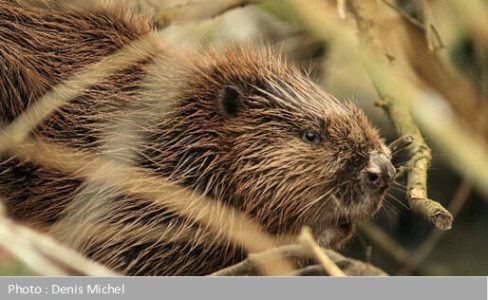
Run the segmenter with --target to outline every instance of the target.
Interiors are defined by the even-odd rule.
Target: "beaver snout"
[[[373,153],[370,157],[369,164],[365,167],[365,171],[363,174],[366,183],[373,189],[381,192],[387,189],[391,185],[394,180],[396,174],[396,170],[388,157],[383,154]]]

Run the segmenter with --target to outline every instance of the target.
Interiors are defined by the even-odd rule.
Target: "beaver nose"
[[[396,174],[396,170],[390,160],[384,155],[375,153],[371,155],[370,160],[365,170],[366,180],[371,187],[378,190],[384,190],[392,183],[394,178]]]

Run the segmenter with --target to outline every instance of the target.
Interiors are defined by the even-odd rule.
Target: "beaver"
[[[306,224],[323,247],[337,247],[350,237],[355,223],[376,214],[395,175],[390,151],[366,116],[355,104],[341,102],[320,87],[296,66],[285,61],[277,51],[264,46],[229,47],[224,49],[187,50],[158,40],[157,45],[144,57],[90,86],[47,117],[31,132],[31,136],[129,166],[137,166],[156,176],[236,209],[257,222],[268,232],[277,236],[297,234]],[[129,194],[105,183],[87,180],[82,176],[3,153],[0,157],[0,194],[11,217],[51,233],[62,242],[73,247],[87,256],[124,275],[205,275],[240,261],[248,254],[241,247],[218,239],[208,229],[142,197]],[[74,8],[50,9],[47,4],[32,6],[20,1],[0,0],[0,116],[3,124],[10,124],[56,85],[138,40],[154,33],[150,17],[135,15],[118,4],[88,11]],[[190,232],[185,240],[163,236],[174,233]],[[85,228],[98,225],[106,231],[98,233]]]

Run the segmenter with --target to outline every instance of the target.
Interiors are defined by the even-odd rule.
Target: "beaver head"
[[[379,209],[386,191],[395,176],[395,170],[390,160],[390,152],[364,114],[353,104],[344,104],[322,89],[297,68],[286,63],[271,50],[233,50],[221,53],[216,52],[196,58],[187,58],[187,66],[184,71],[188,80],[180,86],[183,91],[179,99],[151,131],[152,136],[146,157],[150,158],[149,167],[184,185],[237,208],[257,220],[268,230],[276,234],[296,234],[303,225],[309,225],[324,246],[333,246],[351,234],[354,221],[371,216]]]

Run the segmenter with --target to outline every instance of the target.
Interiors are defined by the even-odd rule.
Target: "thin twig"
[[[311,265],[295,271],[289,274],[289,276],[324,276],[328,275],[324,270],[322,266],[320,265]]]
[[[235,9],[262,2],[262,0],[222,0],[218,1],[211,1],[191,2],[162,9],[160,12],[155,15],[154,20],[159,30],[163,29],[171,25],[192,22],[201,22],[201,21],[213,19],[227,12]]]
[[[431,230],[431,231],[427,238],[424,241],[414,252],[410,254],[408,259],[403,267],[397,274],[410,274],[420,266],[427,258],[435,247],[445,234],[446,232],[435,228]],[[472,184],[468,180],[464,179],[462,183],[459,186],[449,205],[449,209],[452,213],[454,217],[457,215],[467,200],[472,188]]]
[[[396,263],[400,265],[404,265],[409,263],[412,259],[411,255],[408,250],[401,245],[379,227],[373,223],[369,222],[361,222],[357,227],[360,233],[371,243],[379,250],[391,259]],[[440,275],[435,272],[436,266],[434,265],[423,265],[418,269],[419,274],[428,276],[435,275]]]
[[[362,235],[366,237],[369,242],[373,243],[375,247],[379,249],[384,253],[385,253],[392,259],[396,262],[402,264],[407,261],[409,256],[409,252],[402,246],[394,240],[385,232],[380,228],[374,224],[370,222],[361,222],[357,227],[359,231]]]
[[[392,156],[394,156],[411,145],[414,141],[413,137],[408,135],[403,135],[392,142],[387,146],[391,149]]]
[[[424,30],[425,29],[423,23],[418,20],[410,15],[398,6],[396,4],[392,3],[388,0],[381,0],[383,3],[394,10],[404,18],[410,23],[416,27],[422,30]]]
[[[209,275],[214,276],[231,276],[254,275],[261,264],[268,263],[276,260],[280,258],[287,259],[297,257],[310,257],[309,253],[300,245],[287,245],[255,253],[250,253],[246,259],[234,265],[224,268]]]
[[[321,265],[326,273],[327,273],[331,276],[345,276],[344,272],[339,268],[337,266],[322,250],[317,244],[314,239],[311,232],[310,228],[304,227],[299,237],[299,242],[310,250],[314,255],[316,259]]]
[[[430,23],[430,16],[431,10],[427,3],[423,0],[424,5],[423,8],[425,20],[422,22],[413,17],[406,12],[396,4],[392,3],[388,0],[381,0],[383,3],[394,10],[400,15],[408,22],[424,32],[430,50],[433,51],[446,47],[439,33],[434,25]],[[437,46],[434,46],[432,39],[433,37],[437,42]]]
[[[444,43],[440,40],[440,36],[435,27],[432,23],[432,11],[430,3],[426,0],[421,0],[421,4],[424,22],[423,23],[425,35],[425,39],[427,44],[430,51],[435,51],[439,49],[444,47]],[[438,42],[436,46],[433,39],[434,39]]]
[[[315,256],[306,247],[300,244],[292,244],[283,246],[257,253],[252,253],[245,260],[234,265],[220,270],[211,274],[211,276],[233,276],[254,275],[260,264],[275,260],[278,258],[287,259],[311,259]],[[385,272],[369,264],[353,259],[345,257],[335,251],[328,249],[321,249],[336,265],[341,266],[342,270],[348,275],[353,276],[383,276],[387,275]],[[301,271],[306,272],[308,266],[287,274],[290,275],[300,275]],[[323,274],[322,266],[319,267]]]
[[[337,0],[337,9],[339,18],[344,19],[346,18],[346,0]]]

